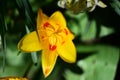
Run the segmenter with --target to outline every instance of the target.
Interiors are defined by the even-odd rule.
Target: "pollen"
[[[68,33],[67,29],[64,29],[66,35],[68,35]]]
[[[50,24],[49,22],[45,22],[44,24],[44,28],[48,27]]]
[[[52,51],[54,51],[55,50],[57,46],[55,45],[49,45],[49,49]]]

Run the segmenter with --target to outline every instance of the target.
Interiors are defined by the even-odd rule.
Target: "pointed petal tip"
[[[40,16],[40,18],[43,14],[43,13],[42,9],[39,9],[38,12],[38,16]]]
[[[25,35],[25,36],[19,41],[17,46],[20,51],[25,52],[27,53],[32,52],[40,51],[42,49],[41,44],[39,41],[38,37],[36,33],[36,31],[34,31],[30,33]]]
[[[58,55],[56,52],[56,51],[43,50],[42,55],[42,65],[43,73],[45,78],[49,76],[53,70],[57,59]]]
[[[41,13],[42,11],[41,7],[38,11],[38,13]]]
[[[63,14],[61,14],[63,13],[59,11],[55,11],[50,17],[50,20],[54,21],[55,23],[59,24],[59,26],[64,28],[65,26],[66,28],[66,21]]]
[[[71,63],[76,63],[76,55],[74,58],[69,61],[66,60],[66,62]]]
[[[46,78],[50,75],[51,71],[49,67],[47,67],[43,72],[44,74],[45,79]]]
[[[60,46],[58,50],[57,50],[60,57],[66,62],[71,63],[75,63],[76,61],[76,57],[77,55],[75,45],[74,46],[73,42],[68,40],[68,42],[67,40],[65,44],[64,42],[64,44],[61,48]]]
[[[76,58],[75,58],[72,63],[76,63]]]

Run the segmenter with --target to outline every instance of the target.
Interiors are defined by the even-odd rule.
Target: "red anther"
[[[47,21],[45,24],[44,22],[44,28],[48,27],[50,25]]]
[[[68,33],[67,29],[64,29],[66,35],[68,35]]]
[[[49,49],[52,51],[56,49],[57,46],[55,45],[49,45]]]

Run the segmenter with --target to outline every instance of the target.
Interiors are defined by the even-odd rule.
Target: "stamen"
[[[68,35],[68,33],[67,29],[64,29],[66,35]]]
[[[51,45],[50,43],[49,48],[51,51],[55,50],[57,46],[55,45]]]
[[[48,27],[50,25],[47,21],[45,24],[44,22],[44,28]]]

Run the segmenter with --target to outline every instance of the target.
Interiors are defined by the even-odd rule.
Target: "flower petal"
[[[65,33],[68,33],[68,37],[72,39],[73,41],[74,37],[74,36],[67,27],[66,25],[66,21],[64,17],[60,11],[57,11],[51,15],[49,19],[49,21],[53,26],[55,29],[57,28],[61,29],[65,31]]]
[[[39,9],[37,17],[37,29],[41,29],[39,28],[43,27],[44,22],[48,20],[48,16],[43,13],[41,9]]]
[[[69,63],[74,63],[76,60],[76,49],[72,41],[68,40],[66,40],[61,47],[60,45],[57,50],[60,57],[65,61]]]
[[[19,49],[24,52],[32,52],[41,50],[41,45],[39,41],[38,36],[36,32],[37,31],[34,31],[26,35],[19,41],[18,45],[18,49]]]
[[[50,17],[49,20],[53,21],[54,22],[59,26],[64,28],[65,26],[66,28],[66,21],[64,17],[60,11],[58,11],[54,12]]]
[[[72,40],[73,40],[75,36],[74,35],[71,31],[70,33],[70,30],[67,28],[65,28],[64,31],[66,33],[67,37],[65,38],[69,39],[68,38]]]
[[[57,55],[56,51],[44,50],[43,49],[42,56],[42,65],[44,76],[47,77],[52,71],[55,65],[57,59],[58,53]]]

